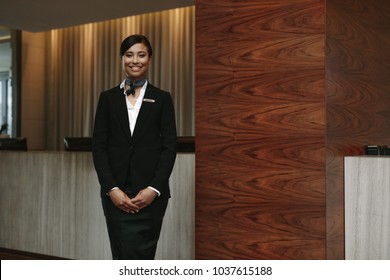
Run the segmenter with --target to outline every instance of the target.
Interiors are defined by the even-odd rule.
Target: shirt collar
[[[140,91],[140,94],[137,100],[135,105],[133,107],[136,109],[140,109],[143,101],[146,90],[146,88],[148,83],[147,79],[145,83],[142,87]],[[120,84],[120,88],[123,89],[123,94],[124,92],[125,97],[127,97],[127,95],[125,91],[125,81],[127,80],[125,80]],[[127,98],[125,98],[128,105],[129,106],[131,106],[130,103]]]
[[[145,83],[142,87],[141,90],[142,98],[146,89],[146,87],[148,83],[147,79]],[[125,85],[126,79],[124,79],[121,83],[119,87],[121,87],[119,88],[124,90],[125,91],[123,91],[126,96],[125,90],[124,89],[125,89]]]

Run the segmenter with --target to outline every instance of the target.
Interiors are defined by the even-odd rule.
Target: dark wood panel
[[[196,152],[196,259],[325,259],[325,141],[324,54],[324,1],[202,1],[196,3]]]
[[[326,85],[327,99],[327,226],[328,259],[344,259],[344,214],[343,158],[347,155],[356,155],[364,153],[364,145],[370,144],[381,145],[390,145],[390,96],[389,92],[390,84],[390,5],[390,1],[362,0],[327,0],[327,7]]]

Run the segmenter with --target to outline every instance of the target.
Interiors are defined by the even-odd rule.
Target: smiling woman
[[[171,94],[154,86],[146,79],[152,57],[152,47],[146,36],[136,34],[126,37],[122,42],[120,48],[121,62],[126,78],[121,84],[104,91],[100,95],[95,117],[92,147],[94,164],[101,187],[101,197],[107,225],[113,259],[154,259],[163,220],[170,196],[169,178],[173,169],[176,157],[177,135],[174,109]],[[145,102],[152,99],[154,102]]]

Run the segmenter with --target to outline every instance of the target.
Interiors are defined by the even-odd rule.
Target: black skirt
[[[135,213],[127,213],[116,207],[108,196],[102,198],[103,209],[105,214],[108,232],[113,260],[153,260],[155,256],[157,245],[161,230],[163,219],[168,203],[168,198],[164,198],[158,197],[148,206]]]

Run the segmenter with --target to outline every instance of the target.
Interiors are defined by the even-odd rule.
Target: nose
[[[138,63],[139,61],[139,60],[138,56],[134,55],[132,58],[132,63]]]

